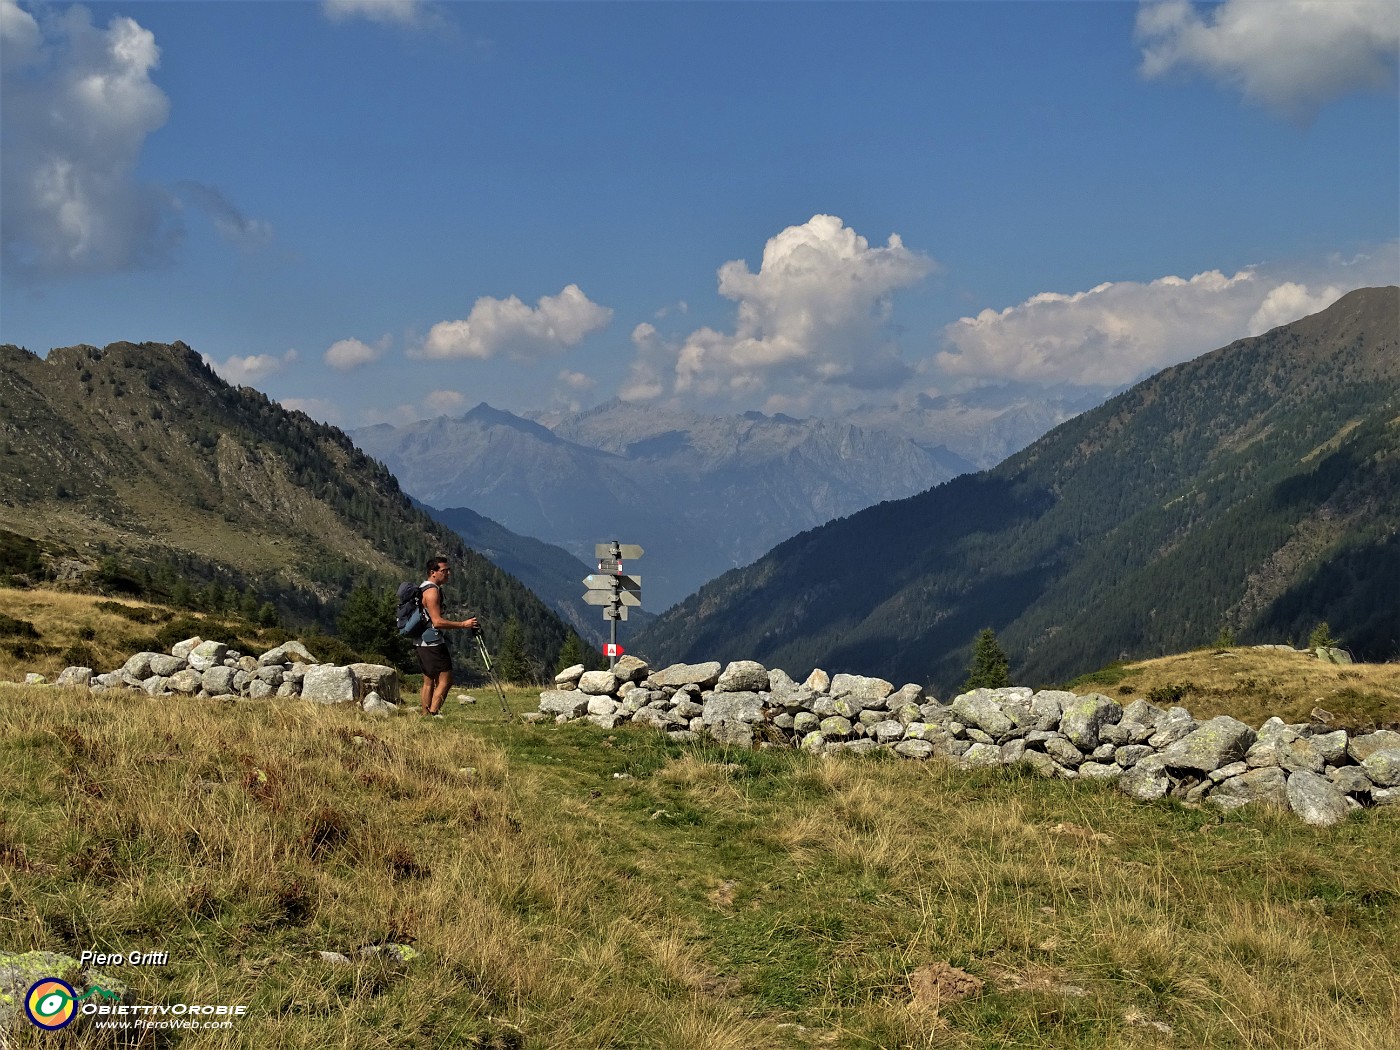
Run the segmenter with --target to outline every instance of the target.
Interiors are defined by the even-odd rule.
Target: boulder
[[[396,705],[384,699],[375,691],[370,691],[364,698],[361,705],[364,712],[372,717],[387,717],[397,712]],[[266,684],[262,683],[265,689]]]
[[[173,644],[171,651],[171,655],[177,658],[185,659],[198,645],[202,644],[203,639],[197,636]]]
[[[150,672],[155,675],[168,676],[186,668],[187,662],[184,658],[161,654],[155,654],[150,661]]]
[[[962,756],[962,763],[971,768],[988,768],[1002,765],[1001,748],[995,744],[973,743]]]
[[[556,675],[553,682],[558,686],[568,688],[575,687],[586,669],[582,663],[570,666]]]
[[[300,694],[304,700],[325,704],[332,704],[346,702],[355,702],[357,697],[355,679],[350,667],[326,664],[310,666],[303,677]]]
[[[708,695],[703,705],[702,712],[703,723],[708,727],[724,722],[740,722],[750,724],[763,721],[763,705],[760,696],[755,692],[715,692]]]
[[[258,659],[259,666],[266,666],[274,664],[280,665],[292,663],[317,664],[315,657],[298,641],[290,641],[262,654]]]
[[[1079,699],[1076,695],[1067,691],[1051,690],[1042,690],[1032,695],[1029,704],[1034,729],[1041,731],[1054,730],[1059,726],[1065,706]]]
[[[1060,725],[1060,731],[1068,741],[1081,751],[1090,752],[1099,746],[1099,731],[1102,726],[1119,722],[1122,716],[1122,707],[1115,701],[1100,694],[1088,694],[1065,704]]]
[[[1372,752],[1360,765],[1371,782],[1378,787],[1387,788],[1400,787],[1400,748],[1384,748]]]
[[[138,652],[127,659],[121,670],[125,674],[133,677],[139,680],[143,680],[151,676],[154,672],[151,665],[154,658],[160,657],[164,658],[164,654],[153,652]]]
[[[580,678],[577,689],[591,696],[599,696],[610,695],[616,692],[620,684],[616,675],[610,671],[602,670],[585,672]]]
[[[1256,731],[1231,716],[1218,716],[1194,729],[1162,750],[1161,757],[1166,766],[1181,769],[1208,772],[1242,759],[1256,739]]]
[[[833,715],[822,720],[820,724],[820,735],[827,740],[844,740],[851,734],[853,726],[850,720],[843,716]]]
[[[896,753],[904,757],[914,759],[928,759],[934,752],[934,745],[928,741],[916,739],[906,739],[895,745],[893,749]]]
[[[620,682],[630,682],[639,683],[647,678],[650,671],[649,665],[639,658],[631,655],[624,655],[616,660],[614,666],[610,669]]]
[[[541,694],[539,710],[545,713],[565,716],[570,719],[581,717],[586,713],[590,696],[578,690],[547,690]]]
[[[1152,801],[1165,797],[1170,786],[1170,781],[1166,773],[1166,766],[1160,756],[1154,755],[1140,759],[1131,769],[1125,771],[1118,781],[1119,790],[1139,801]]]
[[[1268,766],[1251,769],[1222,781],[1209,795],[1210,802],[1223,809],[1230,810],[1252,803],[1263,803],[1283,807],[1288,805],[1285,774],[1279,766]]]
[[[191,668],[185,668],[166,679],[166,688],[172,692],[187,695],[192,695],[198,692],[202,686],[202,673]]]
[[[894,690],[893,684],[883,679],[847,674],[837,674],[831,679],[829,691],[833,698],[852,697],[863,707],[873,706],[886,700]]]
[[[1351,808],[1346,797],[1334,784],[1322,777],[1308,772],[1297,772],[1288,777],[1286,792],[1288,804],[1298,816],[1310,825],[1318,827],[1329,827],[1346,818]]]
[[[1013,722],[1003,712],[991,690],[985,689],[978,689],[971,692],[961,694],[955,698],[950,706],[952,714],[962,723],[975,726],[983,730],[993,737],[1003,736],[1014,728]]]
[[[750,660],[732,661],[727,665],[713,687],[716,692],[735,693],[768,691],[770,682],[768,670],[760,663]]]
[[[189,652],[186,658],[190,668],[202,672],[206,671],[213,667],[222,666],[228,652],[228,646],[223,643],[215,641],[204,641]]]
[[[58,686],[76,686],[84,688],[90,688],[94,675],[94,669],[87,667],[71,666],[64,669],[53,683]]]
[[[231,695],[237,692],[234,682],[235,670],[224,666],[216,666],[204,671],[201,677],[201,687],[210,697]]]
[[[349,665],[355,684],[355,698],[361,702],[372,692],[378,694],[382,700],[390,704],[397,704],[400,699],[399,674],[396,668],[386,665],[367,663],[356,663]]]
[[[714,741],[723,745],[745,748],[750,748],[753,744],[753,733],[750,724],[739,721],[722,721],[706,724],[705,728],[709,735]]]
[[[703,689],[712,689],[718,681],[721,671],[720,663],[713,661],[699,664],[673,664],[659,671],[653,671],[646,681],[650,688],[677,687],[692,683],[699,685]]]
[[[1354,736],[1348,745],[1347,752],[1356,763],[1362,763],[1375,752],[1384,749],[1400,748],[1400,732],[1382,730],[1371,733]]]
[[[818,668],[812,670],[803,684],[815,693],[822,694],[830,693],[831,677],[823,670]]]

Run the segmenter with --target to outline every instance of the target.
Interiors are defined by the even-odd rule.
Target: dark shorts
[[[435,677],[445,672],[450,673],[453,669],[449,650],[446,644],[415,647],[424,676]]]

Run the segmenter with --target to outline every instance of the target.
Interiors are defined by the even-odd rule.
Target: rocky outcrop
[[[1139,698],[1125,707],[1107,696],[1019,687],[966,692],[943,704],[914,683],[898,688],[886,680],[814,670],[799,686],[786,672],[749,661],[673,665],[654,671],[631,656],[625,672],[584,672],[580,665],[561,673],[543,694],[534,720],[585,721],[608,730],[631,720],[684,740],[705,737],[733,747],[787,746],[824,754],[886,750],[910,759],[944,758],[968,768],[1026,764],[1044,776],[1114,781],[1124,793],[1143,802],[1169,797],[1228,810],[1257,803],[1289,808],[1308,824],[1327,827],[1361,806],[1400,803],[1400,732],[1355,734],[1271,718],[1257,730],[1227,715],[1199,722],[1183,707],[1164,709]]]

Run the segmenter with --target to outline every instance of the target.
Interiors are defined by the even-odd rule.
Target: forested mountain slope
[[[1359,656],[1379,660],[1400,652],[1400,359],[1400,288],[1359,289],[1320,313],[1164,371],[1060,427],[993,470],[960,477],[910,499],[886,503],[794,537],[746,568],[725,574],[663,616],[636,643],[641,654],[655,660],[751,658],[798,672],[816,666],[952,687],[960,680],[977,630],[995,628],[1018,680],[1030,684],[1066,679],[1119,658],[1153,656],[1210,642],[1226,626],[1242,641],[1302,640],[1321,619]]]
[[[516,618],[534,657],[550,665],[570,632],[562,622],[520,583],[465,546],[457,535],[414,506],[389,471],[357,450],[343,432],[287,410],[253,389],[226,384],[187,346],[179,342],[60,347],[43,359],[14,345],[0,346],[0,530],[36,541],[52,555],[42,572],[57,575],[103,571],[111,585],[158,596],[182,586],[209,586],[272,602],[288,623],[332,625],[344,599],[357,581],[386,589],[402,578],[420,579],[426,559],[442,553],[458,566],[447,598],[480,613],[490,632]]]

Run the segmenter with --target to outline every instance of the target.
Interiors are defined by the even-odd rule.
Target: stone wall
[[[706,737],[731,746],[791,746],[818,753],[888,751],[908,759],[944,758],[968,767],[1026,764],[1045,776],[1113,781],[1129,796],[1144,802],[1168,796],[1229,809],[1258,802],[1289,808],[1311,825],[1330,826],[1358,807],[1400,803],[1400,733],[1385,731],[1357,734],[1272,718],[1256,729],[1226,715],[1199,722],[1183,707],[1162,708],[1139,698],[1124,706],[1107,696],[1025,688],[979,689],[942,704],[914,683],[899,688],[881,679],[814,670],[803,683],[753,661],[673,665],[656,671],[637,658],[623,656],[612,671],[585,672],[580,664],[558,675],[555,689],[544,691],[532,720],[585,721],[608,729],[631,720],[683,739]]]
[[[55,680],[53,685],[82,687],[96,693],[119,688],[139,689],[154,697],[241,698],[297,697],[322,704],[357,703],[368,713],[386,715],[398,710],[399,680],[397,669],[384,665],[359,663],[343,666],[319,663],[301,643],[294,640],[255,657],[231,650],[226,644],[194,637],[175,644],[168,653],[140,652],[133,655],[119,668],[99,674],[89,667],[69,666]],[[43,677],[33,673],[26,678],[26,684],[47,684]]]

